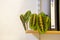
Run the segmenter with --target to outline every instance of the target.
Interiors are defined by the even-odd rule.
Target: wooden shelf
[[[60,34],[60,31],[48,31],[44,34]],[[26,33],[38,33],[38,31],[26,30]]]

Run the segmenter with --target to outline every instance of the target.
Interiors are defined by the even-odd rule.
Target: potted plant
[[[24,24],[24,27],[25,31],[27,26],[29,26],[25,24],[28,24],[29,21],[29,25],[30,29],[36,31],[37,29],[39,33],[42,34],[43,34],[47,31],[51,24],[51,20],[50,17],[43,12],[42,12],[38,14],[34,13],[33,15],[31,12],[32,11],[28,11],[24,14],[26,15],[20,15],[20,19],[21,19],[23,26]]]

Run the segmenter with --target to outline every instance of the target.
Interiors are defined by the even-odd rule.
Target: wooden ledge
[[[48,31],[44,34],[60,34],[60,31]],[[26,33],[38,33],[38,31],[26,30]]]

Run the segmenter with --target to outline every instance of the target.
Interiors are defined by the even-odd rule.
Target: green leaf
[[[20,18],[24,27],[25,31],[26,29],[24,17],[23,15],[20,15]]]
[[[47,15],[43,12],[42,12],[38,14],[38,24],[37,28],[39,29],[37,29],[39,33],[43,34],[47,31],[50,26],[51,21],[50,20],[49,16],[45,16]]]
[[[25,22],[28,22],[29,18],[31,14],[31,11],[29,9],[25,14],[24,16]]]
[[[32,14],[30,17],[30,19],[29,24],[31,29],[33,30],[37,30],[36,21],[37,23],[36,19],[37,21],[37,14]]]

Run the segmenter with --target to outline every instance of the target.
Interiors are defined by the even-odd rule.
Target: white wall
[[[50,16],[50,0],[42,0],[42,6],[43,12],[44,12],[48,15]]]
[[[19,18],[20,14],[25,13],[27,9],[28,10],[28,9],[31,9],[33,12],[36,12],[36,7],[35,7],[36,5],[33,4],[36,4],[35,2],[37,2],[34,0],[31,1],[30,0],[0,0],[0,40],[37,40],[34,36],[31,35],[29,35],[25,33],[23,26]],[[29,7],[29,6],[31,6]],[[32,7],[30,8],[30,7]],[[28,4],[29,4],[29,5]]]

